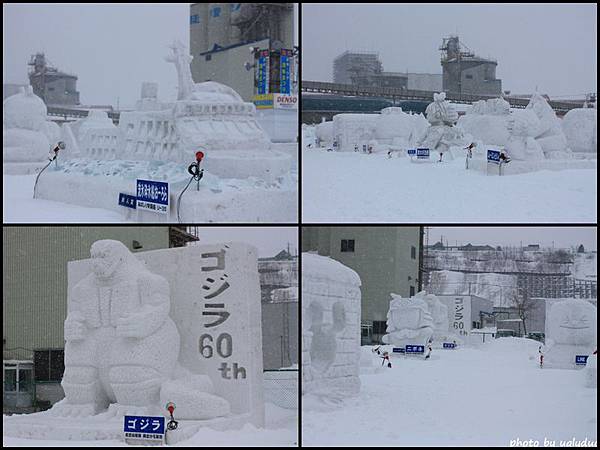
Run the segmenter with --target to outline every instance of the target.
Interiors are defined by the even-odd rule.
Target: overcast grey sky
[[[439,241],[443,234],[444,243],[448,242],[451,245],[464,245],[468,243],[476,244],[505,245],[513,245],[518,246],[521,242],[525,246],[529,244],[539,244],[543,246],[551,247],[554,240],[555,247],[566,248],[576,245],[583,244],[587,250],[597,250],[597,242],[596,227],[462,227],[429,227],[429,244],[431,245]]]
[[[230,241],[238,241],[247,243],[257,247],[259,257],[267,257],[274,256],[282,250],[287,248],[288,242],[290,245],[290,252],[293,254],[297,253],[298,243],[298,231],[296,227],[199,227],[199,244],[207,244],[220,243]]]
[[[174,65],[163,60],[168,51],[167,47],[176,38],[189,47],[189,3],[147,4],[5,4],[3,6],[3,83],[27,83],[27,63],[31,55],[40,51],[45,52],[48,59],[61,70],[73,73],[79,77],[77,86],[83,104],[115,104],[120,97],[120,106],[133,106],[140,95],[140,86],[143,81],[159,82],[159,98],[164,101],[174,100],[176,96],[177,79]]]
[[[443,37],[457,33],[471,50],[483,57],[491,56],[498,61],[496,76],[502,80],[503,89],[518,93],[533,93],[538,86],[540,92],[555,96],[597,92],[597,4],[365,4],[303,4],[302,9],[302,47],[303,53],[302,80],[332,81],[332,62],[335,57],[346,50],[360,50],[379,51],[385,71],[405,71],[441,74],[439,47]]]

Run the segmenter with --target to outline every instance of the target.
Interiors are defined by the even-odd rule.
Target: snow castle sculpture
[[[435,324],[427,303],[424,298],[425,294],[418,293],[421,295],[405,298],[395,294],[391,294],[392,299],[390,305],[387,316],[387,326],[386,330],[387,334],[383,336],[382,340],[385,344],[389,344],[403,348],[407,345],[426,345],[433,336]]]
[[[360,390],[359,368],[360,354],[360,278],[353,270],[330,258],[303,252],[302,260],[302,395],[310,394],[323,399],[332,398],[338,399],[355,394]]]
[[[569,368],[575,368],[575,359],[577,355],[590,355],[596,350],[597,342],[597,308],[586,300],[578,299],[559,300],[547,306],[547,313],[545,335],[546,333],[546,349],[544,359],[544,367]]]
[[[42,99],[35,95],[31,86],[21,88],[20,92],[5,99],[3,103],[3,162],[5,173],[32,173],[44,165],[48,161],[47,157],[51,149],[51,145],[57,142],[59,134],[59,126],[46,120],[47,109]]]

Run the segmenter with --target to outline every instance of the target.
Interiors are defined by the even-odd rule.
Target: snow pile
[[[589,302],[581,299],[567,299],[553,302],[547,302],[546,320],[545,324],[546,348],[544,360],[544,367],[569,368],[575,368],[576,355],[590,355],[597,347],[597,308]]]
[[[597,154],[597,109],[593,108],[579,108],[568,111],[562,120],[562,129],[567,139],[569,146],[575,152]]]
[[[488,145],[504,146],[508,140],[509,134],[507,125],[510,111],[509,103],[499,97],[498,99],[481,100],[474,103],[472,108],[466,115],[462,116],[458,119],[457,126],[461,127],[464,131],[472,135],[475,139],[479,140]]]
[[[433,335],[435,324],[427,302],[423,299],[424,295],[405,298],[395,294],[391,294],[392,299],[390,305],[387,316],[387,323],[386,334],[381,338],[384,343],[403,348],[407,345],[426,345]]]
[[[597,388],[597,354],[590,354],[587,359],[586,367],[583,370],[584,378],[585,382],[585,386],[589,388]]]
[[[47,109],[42,99],[33,94],[32,86],[21,88],[21,92],[5,99],[3,103],[3,161],[7,170],[6,163],[38,163],[47,161],[48,154],[58,134],[56,124],[50,124],[46,122]],[[28,172],[30,168],[24,168],[24,173]]]
[[[309,253],[303,253],[302,260],[302,393],[316,403],[333,400],[339,400],[355,394],[360,390],[359,372],[360,350],[360,278],[354,271],[333,259]]]

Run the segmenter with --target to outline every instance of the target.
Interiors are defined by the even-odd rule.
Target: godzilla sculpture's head
[[[92,246],[90,251],[92,260],[92,270],[97,277],[103,280],[111,278],[125,262],[129,255],[129,250],[121,242],[113,240],[101,240],[95,242]]]

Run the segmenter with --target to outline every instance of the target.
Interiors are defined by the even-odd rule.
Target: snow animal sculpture
[[[437,344],[447,340],[456,340],[456,337],[452,336],[449,330],[449,324],[448,307],[444,304],[433,294],[428,294],[424,291],[421,291],[414,297],[421,298],[426,302],[433,320],[434,330],[432,338]]]
[[[426,345],[432,337],[434,332],[434,321],[427,304],[423,298],[416,296],[408,298],[404,298],[395,294],[391,294],[392,298],[387,315],[387,326],[386,330],[387,334],[383,336],[382,341],[387,344],[391,344],[397,347],[404,347],[407,345]]]
[[[175,40],[170,47],[172,53],[165,58],[166,61],[174,63],[177,71],[178,79],[178,96],[177,100],[194,100],[211,101],[206,94],[209,93],[217,94],[220,101],[242,102],[243,101],[239,94],[231,88],[220,83],[211,81],[199,83],[195,83],[192,78],[190,64],[193,57],[187,53],[186,48],[180,41]],[[196,92],[201,95],[195,95]],[[218,100],[216,98],[212,101]]]
[[[555,112],[550,106],[545,98],[536,92],[531,98],[530,101],[525,109],[531,111],[538,117],[539,121],[538,127],[533,131],[535,139],[540,145],[547,159],[560,159],[571,158],[572,154],[567,142],[565,135],[562,130],[560,118],[558,119]]]
[[[472,107],[465,115],[460,117],[457,124],[464,132],[470,134],[474,139],[486,144],[491,145],[504,147],[509,136],[507,125],[510,115],[510,106],[508,102],[500,97],[495,99],[481,100],[474,103]]]
[[[73,287],[68,303],[68,311],[64,326],[65,338],[65,371],[62,383],[66,398],[55,404],[48,414],[60,416],[88,416],[97,414],[109,408],[109,415],[130,412],[152,413],[159,405],[161,389],[173,389],[173,376],[177,369],[180,339],[176,326],[169,316],[170,306],[169,284],[164,278],[148,271],[121,242],[110,240],[99,240],[91,246],[92,271]],[[210,393],[211,388],[208,377],[198,376],[187,383],[197,390],[205,391],[197,405],[197,417],[185,417],[190,419],[209,418],[226,415],[229,411],[229,402]],[[179,386],[184,392],[191,386]]]
[[[505,147],[511,159],[523,161],[538,160],[546,159],[543,150],[539,142],[534,138],[536,130],[539,128],[539,120],[533,111],[527,110],[519,110],[511,113],[508,120],[507,124],[509,135]]]
[[[303,252],[302,263],[302,380],[302,394],[313,394],[321,398],[341,398],[357,393],[360,389],[359,369],[360,353],[360,278],[353,270],[330,258]]]
[[[597,323],[596,313],[598,309],[588,301],[580,299],[568,299],[554,302],[549,307],[546,322],[546,350],[544,358],[544,367],[571,368],[575,367],[575,355],[590,355],[596,349]]]
[[[460,146],[466,143],[467,139],[463,136],[462,130],[458,127],[454,127],[458,119],[458,113],[450,103],[445,100],[447,94],[443,93],[434,93],[434,102],[428,105],[425,112],[427,120],[431,125],[428,129],[423,140],[419,143],[419,147],[423,147],[443,153],[447,152],[452,145]]]

